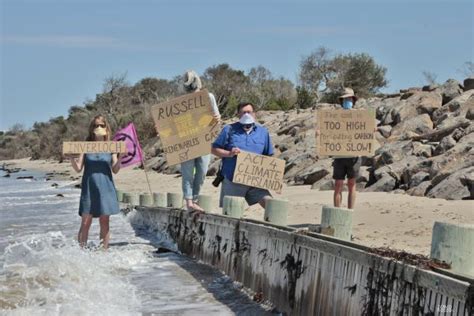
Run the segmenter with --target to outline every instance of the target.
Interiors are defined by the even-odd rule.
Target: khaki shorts
[[[220,199],[219,206],[222,207],[223,203],[224,196],[233,196],[244,197],[247,202],[249,206],[253,205],[261,201],[264,197],[268,196],[271,197],[271,193],[268,190],[254,187],[247,186],[242,184],[234,183],[226,178],[225,177],[222,183]]]

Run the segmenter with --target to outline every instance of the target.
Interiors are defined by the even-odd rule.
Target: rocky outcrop
[[[378,129],[375,135],[378,148],[373,157],[364,157],[357,185],[359,190],[405,192],[410,195],[449,199],[468,198],[472,195],[474,159],[474,78],[469,78],[464,81],[464,87],[455,80],[449,80],[443,84],[403,90],[398,94],[359,100],[355,107],[375,109]],[[327,157],[318,157],[316,150],[315,126],[316,122],[316,111],[323,108],[338,108],[333,104],[317,104],[313,108],[287,111],[267,111],[258,113],[258,121],[269,129],[275,149],[275,156],[285,160],[285,182],[290,185],[310,185],[317,190],[333,190],[334,184],[332,177],[332,159]],[[171,173],[179,172],[179,166],[168,167],[162,152],[156,144],[147,147],[147,158],[147,167],[157,171]],[[207,175],[215,175],[219,166],[219,160],[213,158]]]

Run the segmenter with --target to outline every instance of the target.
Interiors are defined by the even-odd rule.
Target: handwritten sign
[[[94,153],[127,153],[127,147],[125,142],[105,141],[86,141],[84,142],[63,142],[63,154],[71,154]]]
[[[181,96],[165,102],[152,106],[151,111],[158,132],[160,136],[165,154],[169,165],[175,165],[210,153],[212,143],[220,132],[219,125],[213,118],[213,114],[208,91],[203,89],[202,91],[197,92]]]
[[[372,156],[374,153],[374,143],[375,115],[374,111],[363,109],[357,110],[321,110],[317,111],[317,125],[320,131],[318,138],[318,154],[322,156],[343,156],[347,157],[354,156]]]
[[[271,190],[281,193],[283,185],[283,178],[285,166],[285,160],[274,158],[269,156],[259,155],[247,152],[242,152],[238,154],[236,168],[234,174],[233,182],[259,188]]]

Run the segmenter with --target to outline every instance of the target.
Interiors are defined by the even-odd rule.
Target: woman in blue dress
[[[87,154],[82,154],[77,158],[70,158],[71,163],[74,170],[79,173],[84,169],[82,180],[79,214],[82,217],[80,229],[78,235],[78,241],[81,247],[87,246],[88,236],[93,217],[98,217],[100,224],[100,236],[101,244],[104,249],[108,248],[110,234],[109,231],[109,216],[115,214],[119,213],[119,205],[117,200],[117,196],[111,172],[118,173],[120,169],[120,158],[117,154],[105,153],[91,153]],[[111,137],[111,132],[110,127],[105,118],[101,115],[97,115],[90,123],[87,141],[109,141]]]

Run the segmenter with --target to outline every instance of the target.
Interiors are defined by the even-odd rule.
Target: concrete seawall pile
[[[474,280],[470,277],[458,275],[441,270],[437,271],[426,270],[374,254],[366,247],[328,236],[312,233],[298,234],[293,228],[273,225],[268,223],[213,214],[203,214],[197,217],[183,210],[161,207],[136,207],[140,222],[148,228],[173,240],[181,252],[219,269],[254,292],[256,296],[270,302],[280,311],[289,315],[422,315],[472,315],[474,302]]]

